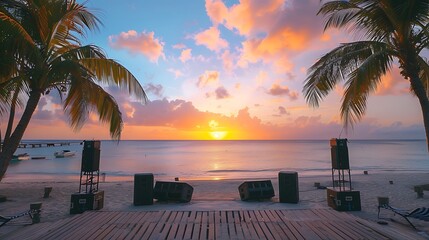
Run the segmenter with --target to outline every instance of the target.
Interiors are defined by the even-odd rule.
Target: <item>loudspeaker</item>
[[[275,196],[274,191],[271,180],[266,180],[262,181],[247,181],[241,184],[238,189],[241,200],[244,201],[251,200],[268,199],[274,196]]]
[[[350,168],[349,163],[349,159],[347,143],[347,139],[334,139],[334,138],[330,140],[331,152],[332,168],[335,169],[348,169]]]
[[[101,145],[100,141],[84,141],[84,146],[82,154],[82,158],[81,171],[86,172],[90,172],[97,171],[99,170],[100,154],[100,145]]]
[[[135,206],[142,205],[152,205],[153,203],[153,191],[154,177],[152,173],[142,173],[138,174],[134,174],[134,198],[133,203]]]
[[[298,173],[296,172],[290,172],[282,171],[278,173],[279,189],[279,202],[284,203],[298,203],[299,201],[299,194],[298,177]]]
[[[186,183],[182,182],[169,182],[157,181],[153,190],[153,194],[155,199],[159,201],[170,201],[187,202],[191,201],[192,196],[193,192],[193,187]]]
[[[338,191],[332,188],[327,188],[327,198],[328,206],[338,211],[360,211],[361,209],[360,192],[358,191]]]
[[[104,204],[104,191],[97,191],[99,192],[91,193],[75,193],[71,195],[70,215],[71,214],[76,214],[85,212],[87,210],[98,210],[103,208]]]

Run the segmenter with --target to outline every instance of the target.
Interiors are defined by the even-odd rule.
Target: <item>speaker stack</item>
[[[334,139],[336,138],[330,140],[331,151],[332,171],[332,181],[333,187],[327,188],[327,198],[328,206],[338,211],[360,211],[361,209],[360,192],[352,189],[348,149],[347,144],[347,139]],[[348,181],[349,185],[347,188],[346,185],[345,172],[348,173]]]
[[[271,198],[275,196],[273,186],[271,180],[264,180],[262,181],[247,181],[241,184],[238,189],[239,190],[239,194],[242,201],[254,200],[267,199]]]
[[[278,173],[279,189],[279,202],[284,203],[298,203],[299,201],[299,194],[298,177],[298,173],[296,172],[292,172],[282,171]]]
[[[100,155],[100,141],[84,141],[82,155],[81,168],[80,179],[79,192],[72,194],[71,197],[70,214],[82,213],[87,210],[98,210],[103,208],[104,204],[104,191],[99,191],[99,177]]]
[[[152,205],[153,203],[153,193],[154,177],[152,173],[142,173],[138,174],[134,174],[134,199],[133,203],[135,206],[142,205]]]

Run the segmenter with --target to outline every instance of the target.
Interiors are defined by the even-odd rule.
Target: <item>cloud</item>
[[[222,54],[221,57],[223,64],[224,69],[228,72],[231,72],[234,68],[234,62],[233,56],[230,52],[229,50],[225,50]]]
[[[287,115],[290,113],[287,112],[285,107],[281,106],[279,106],[278,109],[280,115]]]
[[[292,0],[288,1],[280,0],[240,0],[236,3],[228,7],[223,1],[215,0],[206,0],[206,8],[207,14],[216,28],[221,24],[228,29],[244,37],[244,39],[241,44],[240,55],[236,65],[243,68],[247,68],[251,64],[262,62],[268,65],[273,66],[275,71],[279,73],[285,73],[290,72],[294,65],[290,59],[295,55],[301,54],[303,50],[307,50],[311,46],[313,41],[321,41],[322,37],[323,21],[320,21],[320,16],[316,15],[317,10],[320,6],[317,1],[311,0]]]
[[[184,76],[183,72],[179,70],[170,68],[169,67],[168,72],[169,72],[173,73],[175,77],[176,78],[180,78],[178,77]]]
[[[298,94],[296,91],[292,91],[286,86],[281,86],[277,84],[273,84],[271,88],[267,93],[270,95],[275,96],[288,96],[291,100],[295,100],[298,98]]]
[[[138,33],[134,30],[130,30],[127,32],[123,32],[118,35],[113,35],[109,36],[109,42],[110,46],[116,49],[127,49],[131,53],[135,54],[140,53],[147,57],[151,62],[157,62],[160,57],[165,59],[164,50],[164,43],[154,37],[154,32],[145,33],[147,32]]]
[[[149,83],[145,85],[143,87],[145,91],[153,94],[158,97],[162,97],[163,87],[162,85],[158,84]]]
[[[205,71],[205,73],[203,75],[199,76],[198,81],[196,85],[200,88],[204,87],[209,84],[217,83],[219,80],[219,72],[215,71]]]
[[[207,14],[215,25],[216,25],[224,21],[225,16],[228,14],[228,9],[221,0],[206,0],[206,4],[205,5],[207,13]]]
[[[216,99],[222,99],[229,98],[230,96],[230,95],[226,89],[222,86],[220,87],[218,87],[215,91]]]
[[[122,116],[125,124],[122,139],[210,139],[211,126],[216,122],[216,128],[228,131],[228,138],[233,139],[328,139],[338,135],[342,128],[342,124],[336,121],[328,122],[322,122],[321,116],[299,116],[284,125],[265,123],[259,118],[251,115],[247,107],[240,109],[237,113],[227,116],[197,109],[192,102],[178,99],[174,100],[155,100],[145,105],[129,101],[127,94],[123,93],[115,96],[123,114]],[[90,139],[94,138],[101,139],[109,139],[108,126],[99,123],[97,119],[89,120],[85,125],[85,131],[75,132],[68,126],[67,119],[60,109],[50,109],[49,100],[42,100],[25,134],[25,139],[40,139],[40,135],[47,139]],[[425,139],[423,124],[407,125],[397,122],[384,126],[377,122],[364,120],[355,126],[354,131],[344,133],[343,137],[358,139],[378,139],[383,138],[396,139]],[[279,107],[279,113],[285,112]]]
[[[183,63],[184,63],[192,58],[192,49],[184,49],[184,51],[183,49],[179,58]]]
[[[182,49],[186,48],[186,45],[182,43],[177,44],[173,45],[173,48],[176,49]]]
[[[228,42],[220,37],[220,31],[214,26],[206,30],[195,35],[194,39],[196,44],[199,45],[203,45],[207,47],[209,49],[213,51],[218,52],[223,49],[228,47],[229,46]]]
[[[381,96],[390,95],[398,95],[409,94],[410,90],[409,89],[409,82],[404,79],[402,75],[400,75],[400,71],[398,67],[395,66],[386,75],[382,77],[381,81],[378,86],[375,92],[375,95]]]

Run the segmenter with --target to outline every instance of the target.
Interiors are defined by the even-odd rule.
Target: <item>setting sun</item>
[[[211,137],[216,140],[220,140],[224,139],[228,132],[224,131],[214,131],[210,132]]]

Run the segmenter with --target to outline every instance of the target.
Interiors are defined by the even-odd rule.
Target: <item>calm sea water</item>
[[[132,180],[135,173],[151,172],[159,179],[173,180],[175,176],[184,179],[206,179],[210,180],[225,179],[273,178],[277,176],[278,171],[296,171],[301,175],[320,175],[331,174],[331,160],[329,140],[287,140],[283,141],[122,141],[118,143],[114,141],[101,141],[100,173],[106,173],[106,180]],[[376,171],[429,171],[429,157],[425,140],[349,140],[348,146],[352,173],[357,173],[361,174],[363,170]],[[79,178],[83,146],[76,142],[68,146],[17,149],[17,153],[27,153],[34,157],[47,157],[43,160],[30,160],[11,163],[4,181],[35,180],[63,180]],[[66,158],[54,158],[54,152],[64,149],[78,152],[74,157]],[[45,140],[41,142],[55,142]]]

